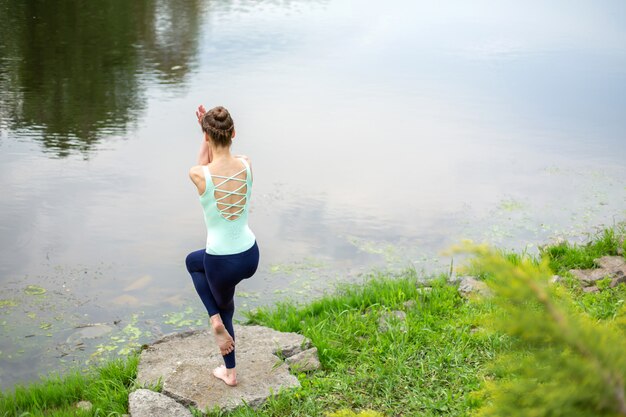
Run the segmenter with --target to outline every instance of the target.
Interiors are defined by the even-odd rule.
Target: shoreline
[[[318,348],[324,369],[318,372],[321,378],[305,374],[297,374],[303,387],[294,392],[282,394],[270,402],[274,407],[296,406],[300,400],[309,397],[323,402],[315,391],[319,384],[329,391],[324,394],[334,396],[332,388],[325,385],[329,374],[340,374],[346,387],[351,387],[355,396],[349,400],[355,404],[351,409],[370,409],[385,413],[382,400],[373,398],[368,402],[359,392],[365,386],[383,384],[386,378],[390,381],[398,379],[385,368],[405,355],[381,336],[370,332],[358,333],[365,328],[378,328],[380,319],[391,311],[404,311],[410,318],[415,311],[403,307],[403,303],[413,300],[422,308],[421,300],[438,299],[442,305],[431,305],[430,318],[434,333],[425,339],[441,337],[440,330],[452,325],[456,336],[468,343],[477,344],[486,356],[465,352],[455,352],[461,356],[473,356],[472,366],[464,367],[458,364],[460,373],[447,376],[439,388],[451,385],[468,394],[479,391],[489,357],[506,348],[506,341],[484,334],[475,326],[479,316],[485,313],[481,308],[460,298],[455,287],[447,284],[444,276],[432,277],[433,287],[427,296],[420,293],[416,283],[421,279],[415,271],[407,271],[399,277],[374,272],[363,284],[341,284],[333,293],[307,304],[285,302],[246,313],[248,324],[260,324],[283,331],[296,331],[310,338]],[[108,399],[105,406],[94,402],[94,407],[113,415],[127,413],[127,393],[136,388],[133,382],[136,372],[138,353],[134,352],[124,359],[109,362],[96,368],[72,370],[62,377],[52,374],[37,382],[18,386],[0,393],[0,416],[11,415],[7,408],[12,404],[24,411],[38,403],[35,399],[55,392],[58,404],[51,409],[70,413],[76,411],[75,406],[81,398],[95,393],[81,390],[97,381],[106,381],[96,385],[117,386],[106,394],[98,393]],[[351,333],[342,335],[338,340],[358,340],[366,345],[381,343],[387,348],[378,347],[365,355],[361,352],[353,358],[356,347],[343,347],[315,327],[326,320],[345,310],[352,320],[345,326]],[[427,343],[418,346],[405,339],[400,328],[400,335],[393,336],[394,332],[384,332],[385,337],[400,337],[402,344],[415,355],[423,358]],[[464,412],[473,407],[472,400],[453,398],[455,406],[451,415]],[[622,255],[626,245],[623,241],[625,226],[621,223],[603,232],[611,231],[617,240],[622,239],[621,248]],[[590,245],[570,245],[566,242],[560,244],[563,253]],[[578,297],[594,297],[594,294],[579,294],[571,282],[566,287]],[[440,340],[436,344],[454,350],[451,346],[452,339]],[[62,386],[71,386],[69,391],[62,393]],[[444,411],[433,403],[431,410]],[[457,387],[457,380],[462,380],[467,383]],[[601,240],[599,233],[592,242]],[[367,370],[359,370],[359,366],[366,366]],[[419,310],[422,316],[426,310]],[[230,415],[238,415],[236,410]],[[392,321],[392,327],[398,324]],[[519,257],[523,255],[510,254]]]

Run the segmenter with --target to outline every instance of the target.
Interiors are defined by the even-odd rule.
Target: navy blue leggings
[[[241,253],[229,255],[215,255],[207,254],[204,249],[190,253],[186,259],[186,266],[193,280],[195,288],[207,310],[209,316],[219,314],[227,330],[234,340],[233,317],[235,308],[234,303],[235,286],[242,280],[251,277],[256,271],[259,260],[259,251],[256,242],[251,248]],[[227,368],[235,368],[235,350],[222,357]]]

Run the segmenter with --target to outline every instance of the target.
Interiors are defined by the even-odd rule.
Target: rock
[[[431,291],[432,293],[432,287],[422,287],[417,289],[418,294],[422,295],[422,296],[430,293]]]
[[[605,256],[597,259],[594,259],[594,263],[601,268],[607,269],[611,271],[618,270],[622,268],[626,267],[626,260],[621,256]]]
[[[302,337],[303,341],[295,340],[290,343],[285,340],[284,345],[273,352],[273,354],[277,355],[281,358],[288,358],[306,350],[310,349],[312,346],[309,340]]]
[[[403,311],[394,310],[396,311],[386,312],[382,313],[378,321],[378,330],[381,332],[386,332],[395,327],[399,330],[403,332],[407,331],[405,322],[406,318],[406,313]]]
[[[464,276],[466,277],[461,277],[458,288],[460,295],[466,298],[470,297],[472,293],[473,294],[477,294],[481,296],[489,296],[492,294],[491,291],[485,282],[478,280],[473,277],[469,276]]]
[[[595,284],[595,282],[605,278],[615,279],[620,277],[626,275],[626,260],[620,256],[606,256],[593,260],[600,268],[583,270],[575,269],[568,271],[573,275],[580,280],[584,286],[591,286]]]
[[[620,275],[613,278],[610,284],[610,288],[613,288],[620,284],[625,283],[626,285],[626,275],[620,274]]]
[[[149,275],[144,275],[126,287],[123,291],[128,292],[138,290],[145,288],[148,284],[150,284],[153,279],[153,277]]]
[[[458,286],[461,282],[464,277],[463,276],[459,276],[456,275],[448,277],[447,282],[451,285]]]
[[[165,395],[145,389],[139,389],[129,394],[129,410],[131,417],[192,417],[191,412],[182,405]]]
[[[138,298],[128,294],[123,294],[111,300],[112,303],[118,305],[137,306],[140,304],[140,300]]]
[[[82,400],[84,401],[79,401],[79,402],[75,404],[75,407],[82,410],[88,411],[92,409],[93,407],[92,403],[88,401],[86,401]]]
[[[599,292],[599,288],[596,286],[590,286],[583,288],[583,290],[586,293],[595,293]]]
[[[553,275],[550,280],[550,283],[554,284],[559,283],[563,281],[563,277],[562,277],[558,275]]]
[[[409,300],[403,303],[403,308],[406,310],[410,310],[416,307],[417,303],[415,300]]]
[[[79,326],[76,331],[69,336],[66,340],[67,344],[71,345],[80,343],[87,339],[92,339],[101,337],[106,335],[114,330],[112,326],[102,323],[97,323],[93,324],[87,324]]]
[[[417,277],[415,281],[415,284],[418,288],[423,287],[431,287],[432,285],[432,278],[426,278],[422,276],[418,277]]]
[[[293,333],[283,333],[261,326],[241,326],[235,325],[238,386],[234,387],[226,386],[223,382],[212,376],[212,370],[224,362],[215,343],[213,335],[207,330],[190,331],[166,336],[150,345],[141,353],[137,379],[140,384],[154,384],[161,378],[163,382],[163,393],[186,405],[192,405],[202,410],[218,407],[225,411],[229,411],[245,403],[253,408],[260,406],[268,397],[282,389],[300,386],[297,378],[289,373],[288,365],[282,362],[281,358],[289,358],[309,348],[311,343],[301,335]]]
[[[321,364],[319,360],[318,355],[317,348],[313,347],[313,348],[306,350],[286,359],[285,362],[289,365],[290,369],[294,371],[307,372],[319,369],[321,368]]]
[[[587,286],[594,285],[598,281],[607,277],[610,274],[604,269],[591,269],[585,270],[573,269],[568,271],[575,277],[581,281],[582,285]]]

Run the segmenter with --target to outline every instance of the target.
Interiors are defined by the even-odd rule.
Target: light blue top
[[[205,192],[199,197],[203,210],[207,230],[206,253],[214,255],[227,255],[241,253],[252,247],[255,242],[255,236],[248,225],[249,204],[252,185],[252,178],[249,165],[245,159],[238,158],[244,166],[242,170],[233,175],[228,177],[210,174],[208,166],[203,166],[206,186]],[[233,191],[224,190],[222,186],[231,181],[241,182],[241,186]],[[222,201],[233,194],[241,197],[237,202],[230,204]],[[213,177],[223,180],[217,185],[213,183]],[[245,171],[246,175],[245,179],[236,178]],[[225,194],[216,199],[215,195],[217,191]],[[238,208],[233,212],[228,211],[233,207]]]

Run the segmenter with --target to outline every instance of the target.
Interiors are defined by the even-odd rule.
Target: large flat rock
[[[282,359],[293,356],[309,348],[311,343],[301,335],[294,333],[284,333],[260,326],[239,326],[235,325],[238,386],[229,387],[212,375],[212,369],[224,363],[210,330],[191,331],[167,336],[157,341],[141,353],[138,369],[138,383],[143,384],[155,384],[160,378],[163,383],[163,393],[186,405],[192,405],[202,410],[218,407],[223,410],[231,410],[245,403],[252,407],[260,406],[272,393],[276,393],[280,390],[300,386],[297,378],[289,373],[289,369]]]
[[[594,262],[599,268],[581,270],[579,269],[572,269],[569,271],[572,275],[580,280],[583,286],[593,286],[596,282],[605,278],[609,278],[612,280],[612,284],[616,285],[623,281],[626,274],[626,260],[621,256],[605,256],[594,260]]]

